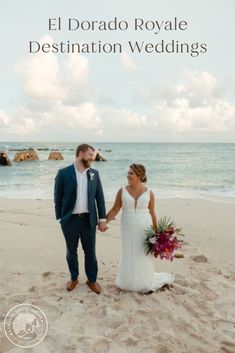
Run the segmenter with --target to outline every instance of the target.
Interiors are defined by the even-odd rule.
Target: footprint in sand
[[[214,300],[218,298],[218,294],[213,290],[208,287],[209,286],[204,283],[205,282],[200,282],[198,288],[201,294],[202,298],[203,298],[207,300]]]
[[[190,257],[194,260],[192,261],[194,261],[198,263],[207,263],[208,261],[207,257],[206,257],[203,255],[197,255],[195,256]]]
[[[195,289],[198,287],[198,281],[197,281],[186,279],[184,277],[177,275],[179,276],[176,276],[175,284],[182,286],[180,287]]]
[[[235,301],[232,301],[228,303],[224,301],[222,302],[221,302],[215,305],[215,307],[219,312],[222,316],[224,316],[228,315],[229,312],[230,314],[231,308],[231,307],[235,308]]]
[[[102,338],[98,340],[93,343],[91,347],[91,352],[98,353],[102,352],[105,353],[109,351],[110,346],[110,342],[108,340],[104,339],[103,340]]]
[[[215,321],[216,327],[222,331],[223,331],[223,333],[232,338],[234,338],[235,324],[235,322],[227,320],[222,320],[220,319]]]
[[[64,272],[59,272],[59,276],[62,277],[63,277],[67,278],[68,276],[68,274]]]
[[[31,287],[27,290],[30,292],[35,292],[36,291],[36,287],[34,286]]]
[[[124,343],[128,346],[136,346],[138,342],[138,339],[134,337],[130,336],[127,337],[122,340],[123,344]]]
[[[170,349],[169,349],[166,347],[162,345],[159,345],[155,348],[157,348],[156,352],[161,353],[170,353],[171,352]]]
[[[223,353],[234,353],[235,351],[235,344],[232,342],[226,341],[222,341],[221,343],[220,352]]]
[[[176,284],[174,286],[174,294],[177,295],[184,295],[188,292],[185,290],[186,289]]]
[[[45,278],[47,278],[54,274],[53,272],[49,271],[42,273],[42,276]]]

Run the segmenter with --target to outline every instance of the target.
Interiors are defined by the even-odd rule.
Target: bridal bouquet
[[[156,228],[151,227],[146,230],[145,249],[146,247],[147,254],[152,253],[156,258],[159,257],[162,259],[167,259],[172,261],[174,256],[174,251],[182,246],[177,238],[177,236],[181,229],[176,227],[174,223],[169,217],[164,217],[159,219],[158,223]]]

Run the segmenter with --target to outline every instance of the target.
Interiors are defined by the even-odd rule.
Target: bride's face
[[[127,175],[128,183],[130,184],[134,184],[139,182],[140,180],[139,178],[135,173],[131,167],[128,171]]]

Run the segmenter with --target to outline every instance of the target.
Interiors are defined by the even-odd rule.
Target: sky
[[[235,4],[233,0],[197,0],[152,0],[141,2],[120,0],[116,1],[101,0],[95,3],[88,0],[58,0],[34,2],[30,0],[14,1],[10,0],[1,5],[0,22],[1,55],[0,64],[0,141],[50,141],[131,142],[235,142],[235,111],[234,26]],[[47,43],[60,43],[61,41],[73,43],[120,43],[122,48],[121,53],[44,53],[40,50],[36,53],[29,53],[29,42]],[[158,43],[189,43],[189,53],[163,53],[151,52],[132,53],[128,42],[136,43],[150,43],[154,46]],[[125,30],[76,30],[68,30],[68,19],[75,19],[81,23],[87,21],[112,21],[116,18],[120,21],[126,21],[129,27]],[[187,30],[165,30],[166,21],[173,22],[187,21]],[[190,56],[192,43],[206,44],[207,51],[196,56]],[[60,18],[62,25],[61,30],[49,30],[49,18]],[[135,19],[143,19],[142,28],[134,29]],[[163,25],[159,31],[157,24]]]

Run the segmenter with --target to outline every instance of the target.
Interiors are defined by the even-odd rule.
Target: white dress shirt
[[[88,207],[88,185],[87,172],[88,168],[83,171],[82,173],[78,172],[78,171],[75,164],[74,165],[76,175],[77,185],[77,192],[76,201],[74,209],[72,213],[74,214],[87,213],[89,212]]]
[[[78,172],[78,171],[75,164],[74,165],[76,175],[77,185],[77,193],[75,205],[72,214],[85,213],[89,213],[88,206],[88,183],[87,170],[90,168],[85,169],[82,173]],[[100,219],[99,222],[106,222],[106,221],[105,217],[104,219]]]

